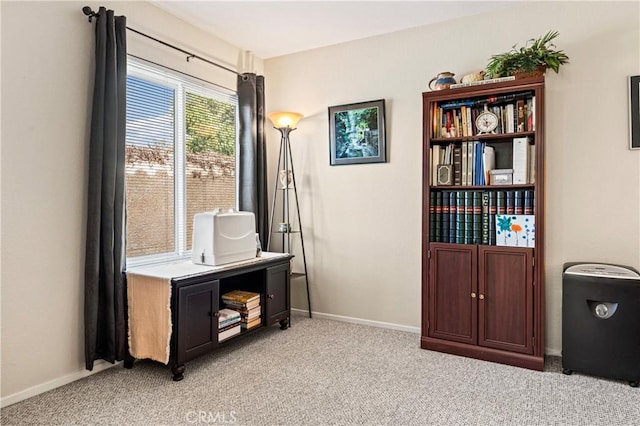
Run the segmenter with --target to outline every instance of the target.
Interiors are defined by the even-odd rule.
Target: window
[[[187,256],[192,244],[192,224],[194,214],[219,208],[235,208],[237,196],[236,174],[237,118],[237,98],[235,93],[174,71],[129,58],[127,84],[126,150],[127,236],[127,264],[132,265],[164,261]]]

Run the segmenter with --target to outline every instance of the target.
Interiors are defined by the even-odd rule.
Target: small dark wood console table
[[[132,368],[136,357],[154,359],[170,366],[174,381],[183,380],[186,362],[211,351],[228,342],[278,323],[283,331],[290,326],[290,260],[293,256],[289,254],[263,252],[261,257],[249,260],[216,267],[193,265],[190,261],[168,265],[132,268],[127,271],[129,310],[130,349],[124,364],[125,368]],[[247,330],[222,342],[218,342],[218,311],[224,307],[220,295],[236,289],[255,292],[261,294],[261,325]],[[150,352],[146,351],[137,352],[143,341],[147,342],[156,333],[166,342],[169,341],[169,354],[160,352],[159,356],[140,356]],[[138,283],[142,276],[146,289],[157,290],[154,286],[165,286],[170,303],[170,314],[167,310],[167,303],[162,304],[162,297],[145,297]],[[148,321],[136,320],[145,324],[133,324],[134,310],[136,314],[155,310],[161,315]],[[171,326],[156,319],[171,316]],[[166,328],[166,333],[157,333],[156,325],[159,329]],[[157,345],[162,348],[162,342]],[[136,288],[133,292],[134,281]]]

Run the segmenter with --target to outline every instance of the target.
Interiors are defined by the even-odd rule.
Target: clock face
[[[488,111],[485,111],[479,115],[476,119],[476,126],[478,130],[479,134],[493,132],[497,128],[498,124],[498,117],[494,114]]]

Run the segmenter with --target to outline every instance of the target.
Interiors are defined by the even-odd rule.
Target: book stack
[[[237,312],[239,316],[239,322],[242,328],[247,330],[252,328],[261,324],[261,318],[260,314],[261,310],[260,299],[260,294],[241,290],[235,290],[222,295],[222,300],[226,307]]]
[[[240,333],[241,329],[241,317],[238,312],[228,308],[224,308],[219,311],[218,324],[219,332],[218,337],[218,341],[220,342]]]

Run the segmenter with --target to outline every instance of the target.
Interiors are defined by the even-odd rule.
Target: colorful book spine
[[[239,318],[238,320],[234,321],[235,322],[224,324],[226,325],[219,326],[218,330],[220,334],[221,333],[229,329],[231,329],[240,325],[241,321]]]
[[[442,191],[441,216],[441,242],[449,242],[449,213],[450,215],[449,200],[450,200],[448,191]]]
[[[441,242],[441,234],[442,212],[442,192],[436,192],[435,207],[435,233],[434,242]]]
[[[530,189],[524,191],[524,209],[523,213],[527,215],[531,215],[535,213],[534,206],[534,190]]]
[[[481,215],[482,227],[482,233],[481,244],[485,245],[489,245],[489,191],[482,191],[482,211]]]
[[[467,138],[468,134],[467,113],[467,107],[466,105],[461,107],[461,111],[462,131],[462,136]]]
[[[456,222],[457,208],[456,204],[457,200],[455,191],[451,191],[449,194],[449,238],[448,243],[456,243]]]
[[[507,215],[511,215],[515,213],[515,191],[511,190],[507,191],[506,192],[506,213]]]
[[[519,215],[525,214],[524,213],[524,191],[520,190],[516,190],[515,192],[514,190],[514,214]]]
[[[525,99],[518,99],[516,102],[516,117],[517,115],[516,124],[517,122],[516,129],[517,132],[526,132],[526,122],[525,103]]]
[[[472,193],[473,201],[473,218],[472,216],[473,225],[472,244],[480,244],[482,240],[482,191],[475,191]]]
[[[260,317],[249,322],[242,322],[241,325],[242,329],[250,329],[261,324],[261,320]]]
[[[470,136],[476,135],[478,132],[478,130],[475,124],[477,116],[478,116],[481,111],[483,111],[481,108],[477,107],[475,107],[470,108],[470,116],[471,114],[470,123],[471,123],[470,130]]]
[[[496,206],[497,210],[496,213],[500,215],[502,215],[506,214],[506,191],[500,190],[501,191],[497,191],[497,197]]]
[[[464,195],[465,191],[456,191],[456,243],[460,244],[464,244],[465,230],[465,216]]]
[[[471,141],[467,143],[468,154],[467,155],[467,185],[471,186],[474,184],[473,177],[474,166],[475,156],[475,146],[476,142]]]
[[[438,124],[437,126],[438,121],[437,120],[440,109],[438,106],[437,102],[433,102],[432,107],[432,137],[434,138],[438,137]]]
[[[461,184],[462,186],[466,186],[468,185],[467,181],[468,155],[468,142],[462,142],[461,147]]]
[[[464,241],[465,244],[472,244],[473,240],[473,191],[464,191],[464,212],[465,210],[464,219],[465,226]]]
[[[246,291],[242,290],[234,290],[229,292],[222,295],[221,297],[225,302],[229,302],[242,304],[246,304],[255,301],[259,301],[260,297],[260,294],[253,292]]]
[[[454,181],[454,185],[462,185],[462,148],[459,146],[455,146],[453,150],[453,159]]]
[[[489,191],[489,232],[488,230],[489,237],[489,245],[496,245],[496,232],[495,225],[497,209],[497,191]]]

